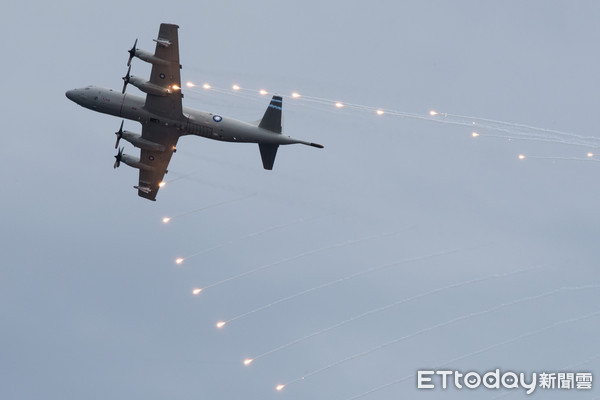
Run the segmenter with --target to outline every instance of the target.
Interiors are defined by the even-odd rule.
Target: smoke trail
[[[346,108],[382,115],[388,115],[411,119],[421,120],[443,124],[462,126],[471,128],[476,127],[503,133],[507,135],[487,135],[494,137],[498,136],[506,139],[535,141],[596,148],[600,148],[600,138],[589,136],[583,136],[568,132],[542,128],[516,123],[485,118],[431,111],[429,115],[424,115],[383,108],[351,103],[314,96],[300,95],[282,95],[282,97],[297,102],[302,101],[331,107]],[[259,94],[258,90],[237,87],[236,91],[222,88],[209,87],[210,89],[221,94],[231,95],[252,100],[250,96],[246,95],[242,96],[240,92],[247,94]]]
[[[568,132],[537,127],[523,124],[497,120],[478,117],[466,116],[454,114],[443,113],[444,116],[448,116],[452,117],[484,122],[509,126],[513,127],[527,130],[543,132],[556,135],[557,136],[564,136],[575,139],[582,140],[600,141],[600,138],[591,136],[584,136]]]
[[[515,124],[505,123],[505,127],[479,123],[474,126],[474,122],[444,119],[437,117],[416,114],[387,109],[348,103],[343,103],[343,107],[373,113],[380,111],[389,116],[394,116],[402,118],[413,119],[447,125],[467,127],[471,129],[475,127],[484,129],[486,131],[494,131],[500,134],[495,134],[484,132],[478,133],[477,136],[512,140],[531,141],[541,143],[550,143],[566,145],[584,146],[591,148],[598,148],[600,144],[584,142],[575,142],[568,140],[533,132],[516,131],[509,126],[520,124]],[[308,96],[303,96],[299,98],[284,95],[282,97],[290,99],[297,103],[305,101],[332,106],[338,103],[331,100]],[[258,101],[262,103],[261,99],[252,98],[242,95],[238,92],[230,91],[226,89],[212,87],[209,89],[217,93],[230,95],[246,99]],[[548,157],[548,159],[581,160],[584,158]],[[484,121],[493,121],[474,117],[472,119]],[[447,117],[453,115],[445,113],[439,114]],[[337,111],[333,109],[327,111],[331,113],[336,113]],[[542,131],[548,131],[541,128],[530,127]],[[249,92],[252,90],[240,88],[240,90]],[[302,104],[306,107],[317,109],[306,104]],[[591,137],[580,137],[583,138],[593,138]],[[324,110],[320,108],[317,110]]]
[[[412,300],[414,298],[408,298],[391,304],[386,306],[365,312],[347,319],[325,328],[319,330],[268,351],[260,354],[248,360],[253,361],[257,359],[262,358],[306,340],[334,329],[351,322],[399,304]],[[426,259],[450,254],[459,251],[459,249],[412,258],[406,259],[399,262],[383,265],[377,268],[385,268],[411,262],[420,261]],[[422,295],[418,295],[413,297],[416,298]],[[439,289],[442,290],[446,288],[446,287]]]
[[[254,193],[249,195],[234,199],[227,200],[206,206],[196,209],[182,213],[170,217],[166,217],[162,220],[165,222],[168,222],[173,219],[192,214],[222,205],[226,204],[241,201],[257,195]]]
[[[559,326],[577,322],[587,319],[600,314],[600,310],[578,317],[559,321],[545,327],[530,331],[505,341],[485,347],[481,349],[453,359],[443,363],[436,367],[435,369],[439,369],[445,365],[486,352],[490,350],[510,344],[531,336],[539,334],[551,329]],[[394,385],[415,377],[415,373],[380,386],[346,400],[355,400],[376,392],[383,389]]]
[[[534,156],[526,155],[525,158],[537,159],[554,160],[578,161],[593,162],[600,162],[600,160],[596,159],[592,157],[568,157],[546,156]]]
[[[366,312],[336,324],[332,327],[326,328],[318,332],[320,334],[348,323],[359,319],[417,299],[425,297],[436,293],[455,288],[499,278],[506,277],[542,268],[542,266],[538,266],[502,274],[496,274],[481,278],[477,278],[465,281],[444,286],[421,293]],[[387,264],[362,271],[313,287],[297,293],[280,299],[242,314],[236,316],[226,321],[227,323],[253,314],[281,303],[315,291],[324,288],[385,268],[395,265],[399,265],[413,261],[416,259],[409,259],[392,265]],[[315,333],[311,334],[293,342],[295,344],[310,337],[314,337]],[[255,359],[271,354],[271,352],[268,352],[254,358]],[[284,345],[277,348],[280,350],[290,346]],[[449,253],[444,252],[432,256],[445,255]]]
[[[311,221],[327,217],[333,214],[328,214],[323,216],[317,216],[305,218],[300,218],[287,223],[273,226],[254,232],[248,234],[228,241],[224,243],[213,246],[187,256],[182,258],[187,259],[191,258],[226,246],[234,243],[241,240],[250,238],[270,232],[288,227],[297,224]]]
[[[395,232],[389,233],[368,236],[363,238],[336,243],[313,250],[305,252],[257,267],[253,269],[211,284],[202,289],[207,289],[218,286],[223,284],[257,272],[271,267],[291,261],[317,253],[335,248],[343,247],[359,243],[365,241],[380,238],[387,236],[395,235],[402,232]]]
[[[498,305],[482,311],[466,314],[432,326],[424,328],[405,336],[385,343],[376,347],[348,357],[311,372],[293,380],[285,384],[285,386],[290,384],[307,378],[323,372],[342,364],[355,359],[366,356],[375,352],[404,340],[415,337],[434,330],[460,321],[487,314],[512,305],[536,300],[544,297],[551,296],[560,292],[572,290],[597,289],[600,285],[584,285],[586,286],[568,287],[563,287],[537,295],[527,297]],[[442,365],[448,364],[459,360],[507,343],[503,342],[500,344],[494,345],[478,351],[453,359]],[[599,311],[593,314],[599,314]]]

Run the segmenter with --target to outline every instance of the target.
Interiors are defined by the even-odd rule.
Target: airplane
[[[66,91],[66,97],[81,106],[91,110],[139,122],[143,125],[141,134],[123,130],[123,120],[117,133],[115,149],[119,147],[120,140],[123,139],[140,149],[140,157],[123,154],[124,148],[120,148],[115,158],[114,168],[120,167],[121,162],[139,170],[139,183],[135,187],[140,197],[155,201],[172,155],[176,152],[178,138],[185,135],[194,135],[226,142],[258,143],[264,169],[272,170],[276,155],[279,146],[298,143],[318,148],[324,148],[320,144],[304,141],[282,134],[282,97],[274,94],[261,120],[257,123],[244,122],[207,112],[182,107],[183,94],[181,89],[178,35],[178,25],[162,23],[159,30],[154,54],[137,48],[137,38],[129,52],[128,69],[121,92],[96,86],[92,86]],[[131,75],[131,61],[136,58],[152,64],[150,81]],[[146,94],[145,98],[125,93],[126,89],[129,84],[134,86]]]

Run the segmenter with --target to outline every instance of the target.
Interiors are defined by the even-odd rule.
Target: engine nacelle
[[[167,61],[162,59],[155,56],[151,53],[147,51],[143,50],[135,49],[135,51],[134,56],[146,62],[150,63],[154,65],[167,65],[170,63]]]
[[[142,170],[152,171],[154,169],[151,166],[141,163],[139,158],[125,154],[122,154],[120,161],[134,168]]]
[[[141,135],[126,130],[122,132],[122,138],[129,142],[136,147],[144,150],[153,151],[159,151],[161,152],[165,150],[164,146],[146,139],[142,138]]]
[[[147,94],[159,96],[167,96],[173,93],[173,89],[165,88],[149,82],[141,78],[135,77],[136,76],[131,76],[128,81],[128,82]]]

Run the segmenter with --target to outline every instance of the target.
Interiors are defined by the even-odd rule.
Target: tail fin
[[[282,110],[282,96],[273,96],[271,101],[262,119],[259,124],[259,127],[273,132],[278,134],[282,132],[281,120]]]
[[[268,170],[272,170],[279,145],[273,144],[266,144],[260,143],[259,148],[261,156],[264,169]]]
[[[282,112],[282,96],[273,96],[269,105],[265,112],[263,117],[258,126],[261,128],[271,131],[276,134],[281,134],[282,130],[281,120]],[[268,170],[272,170],[276,155],[279,145],[273,144],[264,144],[260,143],[259,148],[264,169]]]

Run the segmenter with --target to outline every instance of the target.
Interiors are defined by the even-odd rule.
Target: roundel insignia
[[[218,115],[214,115],[213,118],[214,121],[216,122],[220,122],[222,121],[222,117]]]
[[[154,161],[155,157],[152,155],[151,154],[148,158],[150,159],[148,160]]]
[[[166,79],[164,78],[166,77],[164,73],[160,73],[159,77],[162,79]]]

